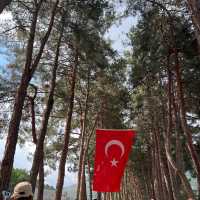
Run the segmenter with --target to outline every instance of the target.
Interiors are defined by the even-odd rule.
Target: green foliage
[[[17,169],[13,169],[11,179],[11,191],[17,183],[24,181],[29,181],[29,175],[27,171],[23,169],[21,169],[15,168]]]

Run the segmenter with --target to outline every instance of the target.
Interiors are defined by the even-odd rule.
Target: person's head
[[[14,189],[13,195],[11,196],[11,200],[32,200],[33,198],[32,186],[31,185],[29,182],[21,182],[17,184]]]

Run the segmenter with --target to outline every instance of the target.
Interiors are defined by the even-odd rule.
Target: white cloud
[[[4,11],[4,12],[0,14],[0,20],[11,20],[12,19],[12,15],[11,12]]]

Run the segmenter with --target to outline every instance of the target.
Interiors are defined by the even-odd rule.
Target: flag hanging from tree
[[[120,185],[121,181],[128,158],[132,145],[135,140],[136,134],[133,130],[110,130],[100,129],[96,131],[96,148],[95,161],[93,181],[93,190],[100,192],[116,192],[120,191]]]

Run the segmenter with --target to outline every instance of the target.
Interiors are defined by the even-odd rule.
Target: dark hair
[[[30,200],[31,198],[31,196],[27,197],[22,197],[16,199],[18,200]]]

